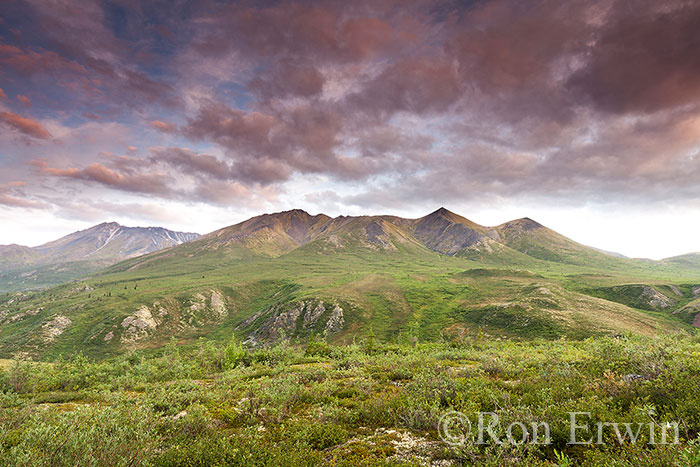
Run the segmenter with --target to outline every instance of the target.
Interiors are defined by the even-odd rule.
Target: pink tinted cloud
[[[289,95],[305,97],[310,97],[318,94],[322,91],[325,79],[323,75],[317,68],[312,65],[302,65],[289,61],[280,61],[269,74],[257,76],[248,85],[249,89],[261,96],[263,98],[283,97]]]
[[[169,186],[169,178],[161,173],[144,173],[131,170],[115,170],[97,162],[92,163],[84,169],[72,168],[63,169],[51,167],[43,160],[33,161],[40,173],[55,177],[69,178],[92,182],[123,191],[168,196],[174,192]]]
[[[159,131],[166,133],[171,133],[176,131],[177,129],[176,125],[158,120],[153,120],[155,121],[150,122],[149,126]]]
[[[27,136],[38,139],[48,139],[52,136],[38,121],[9,112],[0,112],[0,123],[12,128]]]
[[[228,6],[222,5],[212,14],[206,15],[210,28],[199,40],[196,46],[204,54],[222,54],[234,46],[247,54],[260,54],[264,56],[303,56],[335,61],[358,60],[380,53],[389,49],[396,34],[393,27],[380,18],[354,15],[348,18],[342,8],[332,4],[305,4],[294,2],[284,2],[264,7]]]
[[[26,107],[30,107],[31,105],[31,99],[28,97],[24,95],[17,95],[16,98],[20,103]]]
[[[23,189],[26,185],[26,181],[12,181],[6,184],[0,184],[0,205],[11,207],[26,208],[42,208],[46,206],[43,203],[27,198],[26,194]]]
[[[88,1],[84,10],[69,2],[51,2],[39,13],[41,26],[52,36],[44,48],[23,43],[0,45],[0,74],[16,72],[36,81],[56,77],[56,86],[83,105],[78,114],[90,118],[131,117],[134,127],[148,121],[164,145],[218,146],[215,156],[177,148],[152,151],[141,160],[118,158],[93,164],[67,158],[49,176],[90,181],[117,190],[137,192],[138,179],[162,172],[192,177],[193,195],[218,201],[236,193],[236,183],[250,189],[279,187],[296,175],[321,174],[337,180],[351,180],[370,191],[382,176],[394,177],[411,190],[444,197],[488,192],[506,194],[580,189],[583,196],[619,187],[637,189],[643,180],[661,185],[674,177],[689,191],[698,172],[692,154],[700,106],[697,22],[700,8],[692,2],[639,0],[632,9],[624,1],[486,0],[464,6],[457,1],[361,1],[316,3],[284,1],[262,5],[196,2],[189,17],[174,3],[173,14],[163,13],[163,24],[146,28],[168,44],[168,53],[161,56],[141,24],[148,21],[141,10],[125,8],[129,38],[117,37],[104,20],[101,3]],[[125,139],[117,148],[96,131],[92,137],[106,146],[79,157],[84,161],[103,150],[118,152],[138,138]],[[13,85],[8,88],[34,97],[36,107],[46,100]],[[162,195],[182,199],[187,193],[175,189]],[[95,38],[89,44],[75,40],[83,35]],[[72,100],[60,118],[71,116]],[[182,93],[187,106],[174,104]],[[166,111],[150,103],[172,106]],[[206,187],[217,181],[217,190]]]

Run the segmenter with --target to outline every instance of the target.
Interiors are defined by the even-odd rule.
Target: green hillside
[[[78,350],[100,358],[139,348],[156,348],[173,340],[184,344],[202,338],[226,341],[233,334],[252,345],[268,345],[285,336],[304,343],[312,335],[325,336],[330,343],[349,343],[372,332],[382,342],[409,338],[428,342],[452,336],[482,336],[522,339],[571,337],[629,333],[655,335],[674,330],[690,330],[697,312],[692,305],[694,287],[700,286],[700,271],[669,264],[618,258],[578,244],[530,220],[519,220],[491,228],[479,226],[442,208],[422,219],[404,219],[388,216],[341,217],[313,216],[298,210],[263,216],[212,233],[182,245],[124,261],[89,278],[39,292],[8,294],[0,299],[0,358],[24,353],[35,358],[52,358]]]

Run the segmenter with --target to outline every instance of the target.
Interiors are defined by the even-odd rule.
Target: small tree
[[[317,340],[315,335],[316,334],[312,333],[309,338],[306,349],[305,354],[307,356],[321,356],[325,357],[330,356],[331,350],[328,344],[323,340]]]
[[[247,349],[238,341],[234,335],[229,342],[224,351],[224,369],[231,369],[241,365],[250,365],[250,355]]]
[[[364,351],[368,354],[372,354],[376,353],[377,349],[376,343],[375,340],[375,335],[371,326],[364,344]]]

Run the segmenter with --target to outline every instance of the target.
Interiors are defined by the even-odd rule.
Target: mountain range
[[[197,238],[169,232],[157,238],[183,243],[167,249],[167,241],[149,246],[131,241],[113,224],[105,224],[95,233],[71,236],[35,249],[9,248],[6,261],[36,261],[35,256],[51,254],[61,258],[132,256],[82,279],[44,290],[9,294],[0,299],[0,357],[19,353],[48,358],[77,349],[99,357],[139,348],[154,348],[173,340],[186,345],[200,338],[224,340],[234,335],[252,345],[264,345],[285,338],[301,341],[316,333],[332,342],[349,342],[370,332],[385,340],[412,339],[470,339],[482,334],[506,338],[581,338],[599,334],[689,332],[694,325],[700,327],[700,272],[694,255],[659,261],[629,259],[580,244],[526,217],[492,227],[482,226],[442,208],[416,220],[390,216],[341,216],[311,215],[301,210],[261,215]]]
[[[51,242],[35,247],[30,247],[19,245],[0,245],[0,292],[38,288],[61,283],[80,277],[125,259],[146,254],[196,239],[200,235],[193,233],[176,232],[159,227],[126,227],[113,222],[100,224],[84,230],[78,231]]]

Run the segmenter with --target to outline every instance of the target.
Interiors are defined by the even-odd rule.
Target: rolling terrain
[[[258,216],[175,247],[127,259],[81,281],[31,293],[8,294],[0,299],[0,358],[19,354],[48,359],[79,350],[99,358],[139,348],[157,348],[173,340],[184,345],[200,338],[227,341],[232,334],[252,345],[264,345],[286,338],[304,342],[314,334],[333,343],[349,343],[370,333],[383,341],[410,340],[472,339],[484,335],[495,338],[572,338],[629,333],[647,335],[690,331],[693,324],[700,325],[700,271],[670,262],[654,262],[617,257],[577,243],[527,218],[485,228],[443,208],[416,220],[391,216],[329,217],[322,214],[314,216],[300,210]]]
[[[176,232],[158,227],[126,227],[113,222],[100,224],[87,229],[73,233],[54,241],[32,248],[19,245],[0,245],[0,292],[28,290],[54,285],[78,278],[125,259],[146,254],[193,240],[199,237],[199,234]]]

